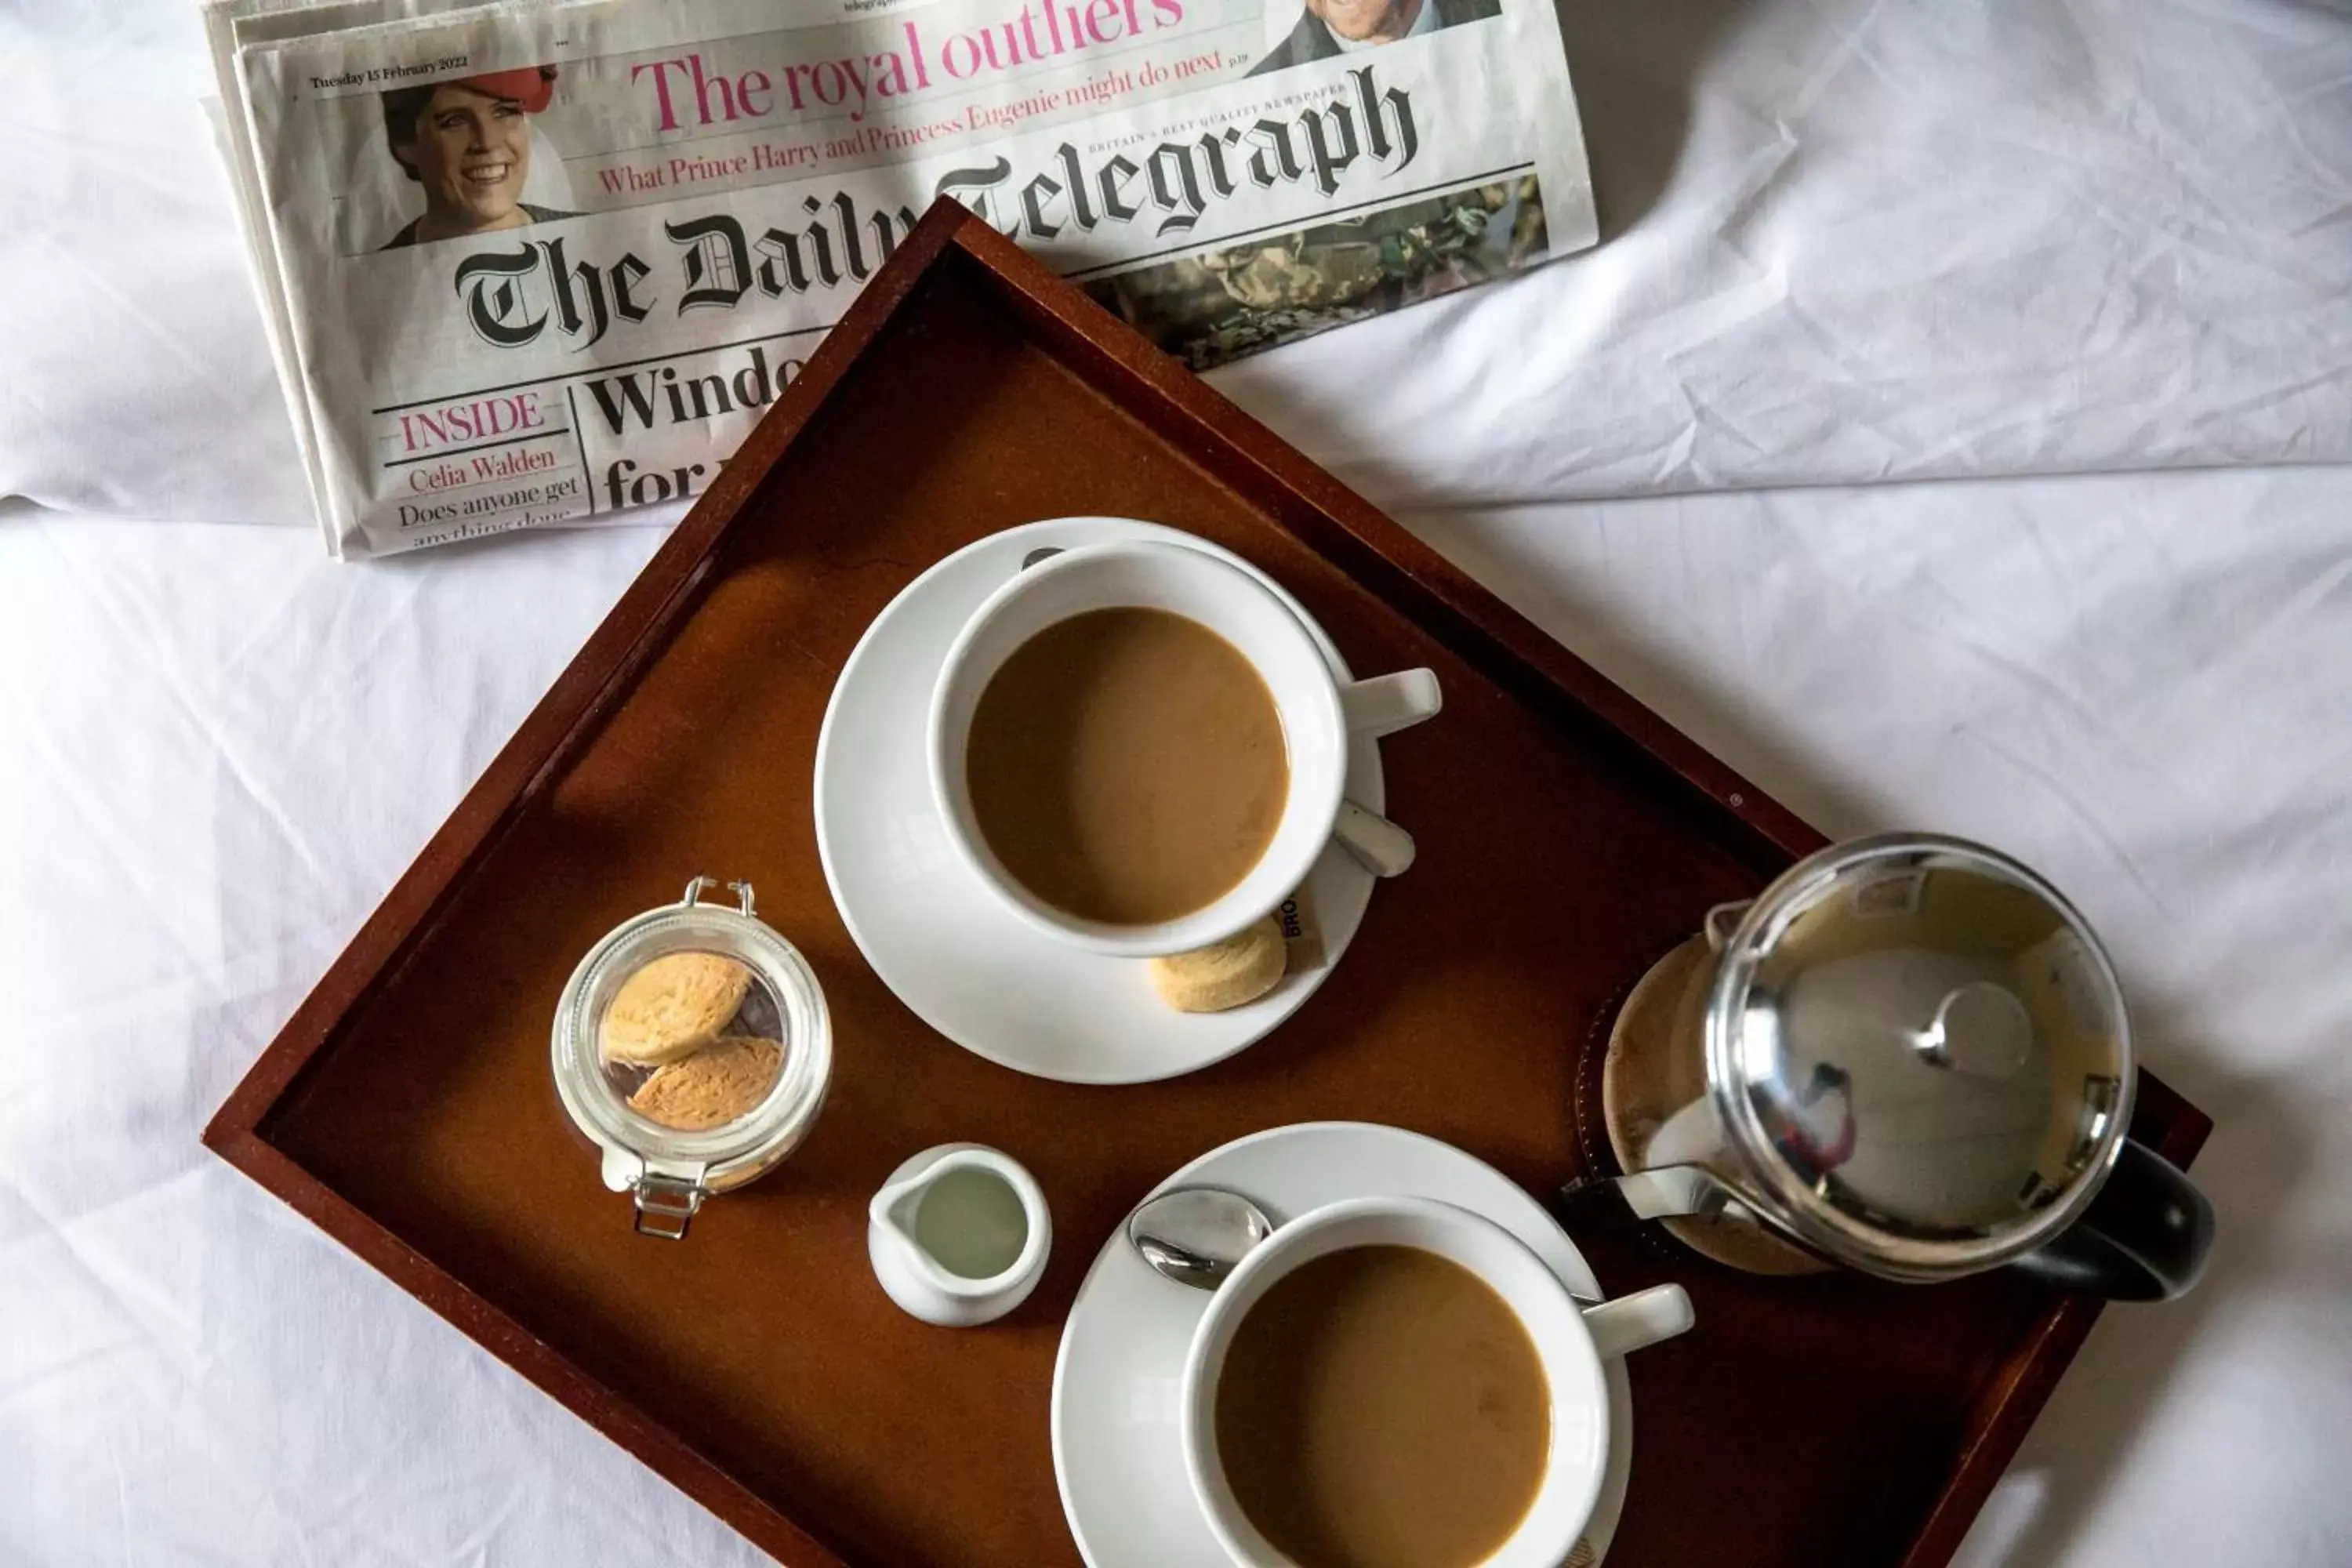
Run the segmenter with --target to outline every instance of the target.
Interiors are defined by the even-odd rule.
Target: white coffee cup
[[[1528,1332],[1547,1382],[1551,1418],[1550,1449],[1538,1490],[1521,1523],[1479,1568],[1558,1568],[1573,1549],[1597,1502],[1609,1453],[1609,1402],[1601,1362],[1685,1331],[1695,1321],[1689,1299],[1679,1285],[1664,1285],[1584,1308],[1538,1256],[1504,1228],[1465,1208],[1417,1197],[1372,1197],[1337,1202],[1293,1220],[1248,1254],[1220,1287],[1194,1331],[1181,1386],[1181,1440],[1193,1491],[1213,1532],[1234,1562],[1244,1568],[1291,1568],[1290,1561],[1261,1534],[1244,1511],[1223,1473],[1214,1436],[1218,1380],[1236,1331],[1252,1308],[1278,1280],[1311,1259],[1359,1246],[1398,1245],[1431,1252],[1465,1268],[1499,1295]]]
[[[1249,573],[1203,550],[1158,541],[1070,548],[1014,574],[975,610],[950,648],[933,695],[927,739],[929,776],[949,838],[985,887],[1022,921],[1048,934],[1109,956],[1145,957],[1192,951],[1232,935],[1276,909],[1299,887],[1333,834],[1342,808],[1350,734],[1385,734],[1433,715],[1442,704],[1435,676],[1424,668],[1340,685],[1301,616]],[[1216,632],[1253,664],[1275,702],[1287,749],[1289,791],[1274,836],[1257,862],[1237,885],[1212,903],[1176,919],[1146,926],[1089,921],[1054,907],[1023,887],[990,849],[974,816],[965,770],[965,750],[974,712],[991,679],[1014,651],[1047,627],[1080,614],[1114,607],[1150,607],[1180,614]]]

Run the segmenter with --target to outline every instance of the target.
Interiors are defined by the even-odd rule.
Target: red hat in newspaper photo
[[[551,64],[482,73],[460,79],[454,85],[467,88],[488,96],[514,100],[526,114],[541,113],[551,102],[558,68]]]
[[[388,90],[381,95],[386,144],[404,177],[421,186],[426,207],[381,247],[390,250],[578,215],[524,203],[520,195],[530,176],[534,137],[529,121],[551,104],[558,75],[556,66],[541,64]]]

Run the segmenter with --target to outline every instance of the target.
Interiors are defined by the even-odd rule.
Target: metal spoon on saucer
[[[1213,1291],[1246,1255],[1272,1233],[1273,1224],[1255,1204],[1239,1194],[1213,1186],[1173,1188],[1146,1200],[1129,1215],[1125,1234],[1136,1251],[1154,1270],[1180,1284]]]
[[[1172,1188],[1147,1199],[1129,1215],[1125,1229],[1129,1243],[1149,1266],[1167,1279],[1199,1289],[1213,1291],[1250,1251],[1266,1239],[1275,1226],[1252,1201],[1237,1193],[1210,1185]],[[1602,1298],[1570,1289],[1570,1298],[1583,1305],[1596,1305]]]

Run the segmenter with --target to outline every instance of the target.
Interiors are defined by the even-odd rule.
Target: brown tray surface
[[[1814,836],[981,225],[946,211],[926,220],[326,978],[208,1131],[207,1139],[394,1279],[790,1563],[1072,1563],[1047,1444],[1050,1377],[1063,1320],[1097,1247],[1134,1202],[1175,1166],[1233,1137],[1295,1121],[1392,1122],[1456,1142],[1540,1194],[1581,1170],[1572,1080],[1595,1014],[1717,901],[1750,894]],[[899,1005],[866,965],[827,896],[810,819],[813,750],[832,683],[866,623],[925,565],[992,530],[1081,512],[1149,517],[1218,541],[1269,571],[1307,605],[1360,672],[1430,664],[1448,698],[1439,721],[1384,743],[1390,812],[1420,840],[1415,868],[1379,891],[1339,973],[1291,1023],[1221,1067],[1156,1086],[1080,1088],[1021,1077],[955,1048]],[[1635,1361],[1636,1460],[1612,1563],[1941,1562],[2087,1328],[2095,1309],[2008,1278],[1914,1289],[1849,1279],[1754,1280],[1605,1226],[1578,1237],[1612,1292],[1678,1279],[1696,1301],[1699,1330]],[[550,1088],[547,1027],[564,976],[601,933],[706,871],[756,883],[763,916],[804,948],[836,1023],[836,1079],[814,1138],[779,1173],[708,1206],[684,1246],[638,1239]],[[888,1304],[866,1262],[866,1199],[908,1153],[960,1138],[999,1144],[1030,1165],[1054,1205],[1057,1246],[1043,1286],[1009,1321],[972,1332],[924,1327]],[[2139,1130],[2179,1159],[2194,1151],[2204,1120],[2151,1082]]]

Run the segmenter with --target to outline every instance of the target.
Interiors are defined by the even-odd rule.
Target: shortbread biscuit
[[[684,1058],[657,1068],[627,1101],[632,1108],[656,1122],[679,1131],[705,1131],[736,1120],[754,1109],[772,1087],[781,1063],[782,1047],[777,1041],[748,1036],[723,1036]]]
[[[740,1008],[751,985],[751,973],[740,962],[719,954],[688,952],[665,955],[640,967],[623,983],[604,1012],[600,1032],[600,1049],[605,1061],[656,1067],[682,1058],[714,1040]]]
[[[1246,1004],[1266,994],[1279,983],[1286,968],[1286,948],[1279,921],[1270,915],[1227,940],[1192,952],[1152,959],[1150,965],[1155,984],[1164,1000],[1180,1011],[1201,1013],[1223,1011]]]

